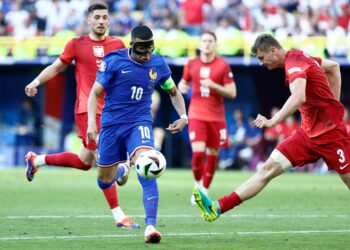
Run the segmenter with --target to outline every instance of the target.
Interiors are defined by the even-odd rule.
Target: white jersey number
[[[145,126],[139,126],[138,128],[140,131],[142,140],[143,139],[151,139],[151,134],[149,128]]]
[[[143,88],[141,87],[132,86],[131,89],[132,90],[131,99],[136,100],[140,100],[142,98],[143,92]]]
[[[344,163],[346,159],[345,158],[344,151],[342,149],[338,149],[337,152],[337,153],[339,156],[339,161],[340,163]]]
[[[210,95],[210,91],[209,87],[200,86],[200,90],[202,98],[203,97],[209,97]]]

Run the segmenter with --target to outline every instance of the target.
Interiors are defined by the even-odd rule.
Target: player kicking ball
[[[302,51],[294,50],[285,51],[276,39],[270,35],[264,34],[258,36],[252,48],[252,54],[256,56],[262,66],[270,70],[277,68],[285,68],[286,82],[289,87],[291,95],[280,110],[274,116],[269,119],[259,114],[254,122],[258,128],[272,127],[284,120],[299,109],[302,119],[301,125],[296,132],[278,145],[271,154],[269,158],[257,172],[257,173],[237,188],[234,192],[215,201],[211,199],[197,188],[194,189],[194,195],[197,205],[201,210],[205,220],[211,222],[216,220],[219,216],[258,194],[274,178],[289,170],[294,166],[300,166],[317,161],[322,157],[329,169],[337,172],[344,183],[350,190],[350,140],[343,122],[344,107],[340,101],[341,74],[338,63],[325,59],[305,55]]]
[[[154,149],[154,138],[152,130],[151,97],[157,83],[170,95],[171,101],[180,117],[166,129],[172,133],[180,132],[187,123],[187,118],[184,100],[171,77],[171,72],[161,55],[153,54],[154,47],[153,32],[146,26],[141,25],[132,29],[130,48],[112,52],[104,57],[88,99],[88,126],[87,135],[91,141],[96,142],[98,131],[96,120],[98,98],[105,89],[105,103],[101,117],[101,130],[98,142],[98,148],[99,156],[97,162],[98,170],[97,183],[102,190],[107,190],[113,185],[118,163],[129,160],[134,164],[141,153],[147,150]],[[146,215],[145,222],[146,226],[145,235],[145,243],[159,243],[161,239],[161,234],[156,228],[159,194],[156,179],[146,179],[138,174],[138,179],[143,188],[143,203]],[[116,192],[111,192],[104,196],[109,204],[113,203],[117,198]]]

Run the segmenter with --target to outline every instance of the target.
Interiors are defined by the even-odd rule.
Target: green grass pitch
[[[157,227],[164,237],[159,245],[149,245],[144,243],[143,233],[145,228],[142,202],[141,187],[133,170],[126,186],[119,188],[119,201],[125,212],[142,225],[142,230],[122,230],[114,227],[112,216],[104,198],[96,183],[96,170],[85,172],[70,169],[42,168],[31,183],[27,182],[23,168],[0,169],[0,249],[152,249],[319,249],[350,249],[350,193],[337,175],[333,174],[321,175],[302,173],[289,173],[277,178],[258,196],[225,214],[218,220],[212,223],[205,222],[200,216],[199,209],[189,204],[193,185],[192,174],[189,170],[167,170],[158,182],[160,190],[159,219]],[[217,171],[210,191],[211,197],[218,198],[230,192],[253,173],[244,172]]]

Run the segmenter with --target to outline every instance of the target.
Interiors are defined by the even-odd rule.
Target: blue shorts
[[[138,148],[147,148],[154,149],[154,140],[152,127],[152,123],[147,122],[143,123],[137,122],[139,123],[119,124],[113,125],[101,128],[98,145],[98,150],[97,165],[101,167],[109,167],[118,163],[127,161],[129,157],[131,158]]]

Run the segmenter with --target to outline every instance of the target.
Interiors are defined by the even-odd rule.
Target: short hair
[[[281,49],[282,47],[280,44],[272,35],[268,34],[262,34],[258,36],[255,41],[254,44],[251,49],[251,54],[254,56],[256,56],[258,49],[261,51],[265,52],[272,47],[277,47],[275,48]]]
[[[99,2],[95,2],[91,3],[89,7],[88,8],[88,12],[90,15],[93,11],[98,10],[108,10],[108,6],[103,2],[101,1],[97,1]]]
[[[213,40],[217,41],[217,38],[214,32],[210,31],[205,31],[201,33],[200,37],[201,37],[206,34],[210,35],[215,39]]]
[[[138,38],[142,40],[150,40],[153,36],[153,34],[151,30],[148,26],[143,25],[139,25],[135,27],[134,27],[131,32],[131,38],[132,40],[136,38]]]

